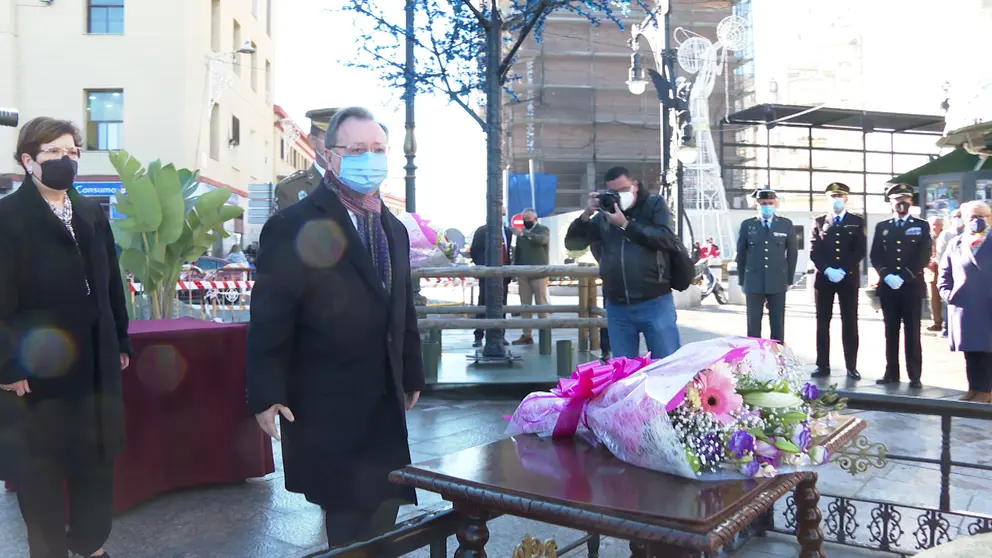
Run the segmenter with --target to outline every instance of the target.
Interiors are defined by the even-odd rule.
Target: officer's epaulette
[[[299,170],[287,176],[277,183],[277,185],[281,185],[295,180],[305,176],[307,172],[303,170]]]

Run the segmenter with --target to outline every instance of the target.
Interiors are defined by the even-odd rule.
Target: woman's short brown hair
[[[57,119],[49,117],[37,117],[26,123],[19,132],[15,155],[17,162],[23,166],[22,155],[27,154],[33,158],[39,154],[41,145],[51,142],[65,135],[71,135],[76,146],[81,148],[82,140],[80,131],[71,121]]]

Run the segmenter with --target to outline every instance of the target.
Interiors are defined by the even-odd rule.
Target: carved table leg
[[[631,558],[700,558],[702,554],[698,551],[687,549],[662,543],[653,543],[637,541],[630,541]]]
[[[818,506],[820,495],[816,486],[817,473],[807,473],[806,478],[798,484],[795,490],[796,513],[797,525],[796,531],[798,541],[801,547],[799,558],[826,558],[822,550],[823,536],[820,525],[822,516]]]
[[[476,508],[464,507],[458,507],[458,511],[464,516],[456,534],[459,546],[455,553],[455,558],[487,558],[485,546],[489,539],[490,534],[487,526],[487,522],[490,515],[487,511]]]

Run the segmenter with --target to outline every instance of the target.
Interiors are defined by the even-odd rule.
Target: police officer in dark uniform
[[[323,157],[323,138],[330,119],[338,109],[320,109],[309,111],[306,115],[311,121],[311,128],[308,139],[315,150],[316,157],[313,165],[307,169],[295,172],[286,177],[275,186],[275,194],[277,210],[283,209],[298,202],[308,196],[321,182],[327,165]]]
[[[830,324],[835,296],[839,300],[843,345],[847,376],[854,380],[862,379],[856,367],[859,344],[858,319],[858,306],[860,282],[860,265],[867,253],[867,232],[864,218],[845,210],[850,188],[841,182],[833,182],[826,187],[825,192],[831,203],[831,211],[815,218],[810,239],[810,258],[816,269],[814,288],[816,315],[817,370],[812,374],[813,378],[830,376]]]
[[[886,357],[886,368],[884,377],[875,383],[882,384],[898,383],[900,378],[899,363],[899,331],[903,329],[905,340],[906,366],[911,388],[922,389],[921,377],[922,367],[921,324],[922,306],[926,293],[926,286],[923,276],[923,270],[931,258],[931,243],[930,228],[927,221],[910,216],[909,212],[913,199],[913,186],[897,184],[890,187],[886,193],[894,213],[893,218],[880,222],[876,226],[869,259],[879,278],[877,292],[881,305],[885,327]]]
[[[756,199],[759,216],[743,221],[739,232],[736,261],[742,289],[746,296],[747,320],[747,336],[757,338],[761,337],[763,309],[768,306],[771,338],[784,343],[784,325],[786,293],[794,281],[798,252],[798,245],[793,224],[788,218],[775,216],[778,195],[768,188],[754,191],[752,196]]]

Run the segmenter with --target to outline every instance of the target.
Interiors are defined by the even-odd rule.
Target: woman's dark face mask
[[[54,190],[65,191],[72,187],[74,181],[78,170],[78,161],[73,160],[68,156],[64,156],[60,159],[50,160],[39,164],[41,171],[41,182],[46,186]]]

